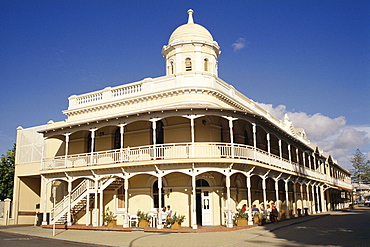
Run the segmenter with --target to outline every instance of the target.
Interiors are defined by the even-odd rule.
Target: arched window
[[[203,179],[199,179],[197,180],[196,181],[196,187],[209,187],[209,183],[205,180]]]
[[[192,63],[190,58],[186,58],[185,61],[185,65],[186,71],[192,71]]]
[[[153,207],[155,208],[159,208],[159,193],[158,184],[158,180],[156,180],[153,184],[152,188],[153,194]],[[164,195],[163,186],[163,182],[162,185],[161,194],[162,208],[165,204],[164,199],[165,199]]]
[[[170,63],[170,74],[174,74],[174,63],[172,60]]]
[[[206,57],[204,60],[204,71],[208,72],[209,70],[208,60]]]

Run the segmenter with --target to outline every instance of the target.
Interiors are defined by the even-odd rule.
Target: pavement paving
[[[147,246],[245,246],[370,246],[370,207],[356,207],[356,209],[331,212],[308,216],[282,221],[277,224],[268,224],[251,228],[232,231],[221,231],[178,233],[133,231],[129,232],[117,231],[56,229],[56,237],[52,237],[52,229],[43,228],[35,226],[4,226],[0,227],[0,232],[11,232],[30,236],[51,238],[62,241],[65,240],[89,244],[97,244],[101,246],[128,246],[132,247]]]

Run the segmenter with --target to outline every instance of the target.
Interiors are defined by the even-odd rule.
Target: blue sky
[[[309,0],[280,1],[275,0],[241,1],[115,1],[106,0],[20,1],[0,0],[0,81],[2,88],[0,102],[0,155],[13,146],[17,126],[28,127],[44,124],[50,120],[59,121],[66,118],[61,111],[67,109],[69,96],[102,89],[165,74],[164,60],[160,52],[173,30],[187,21],[187,9],[194,9],[194,21],[208,29],[219,44],[222,52],[219,58],[219,76],[247,96],[262,105],[280,118],[287,112],[296,127],[305,127],[309,139],[320,144],[324,151],[330,151],[343,167],[350,168],[349,159],[357,147],[370,158],[370,27],[370,1]]]

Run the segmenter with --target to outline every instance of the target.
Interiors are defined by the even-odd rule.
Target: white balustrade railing
[[[181,143],[163,144],[134,147],[129,147],[122,149],[109,150],[91,153],[80,154],[63,156],[51,158],[44,158],[41,169],[46,170],[62,168],[68,168],[85,166],[104,165],[119,163],[139,162],[143,161],[169,159],[186,159],[193,158],[197,159],[212,158],[228,158],[253,160],[275,167],[296,173],[302,175],[313,177],[343,186],[348,187],[348,182],[333,178],[313,169],[299,165],[299,163],[291,162],[276,155],[267,152],[263,150],[246,145],[226,143],[198,143]]]
[[[70,203],[72,205],[76,200],[77,199],[88,189],[89,180],[85,179],[72,190],[70,198],[69,199],[69,195],[66,196],[60,201],[56,204],[54,209],[51,210],[52,218],[52,222],[56,221],[62,216],[63,216],[69,207]]]

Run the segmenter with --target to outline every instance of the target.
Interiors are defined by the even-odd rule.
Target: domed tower
[[[172,75],[188,73],[203,73],[218,76],[217,59],[221,52],[217,42],[213,40],[211,33],[207,29],[200,25],[193,22],[193,10],[190,9],[187,11],[188,15],[188,23],[180,26],[176,29],[174,31],[169,38],[168,45],[163,47],[162,53],[166,61],[166,75]]]

